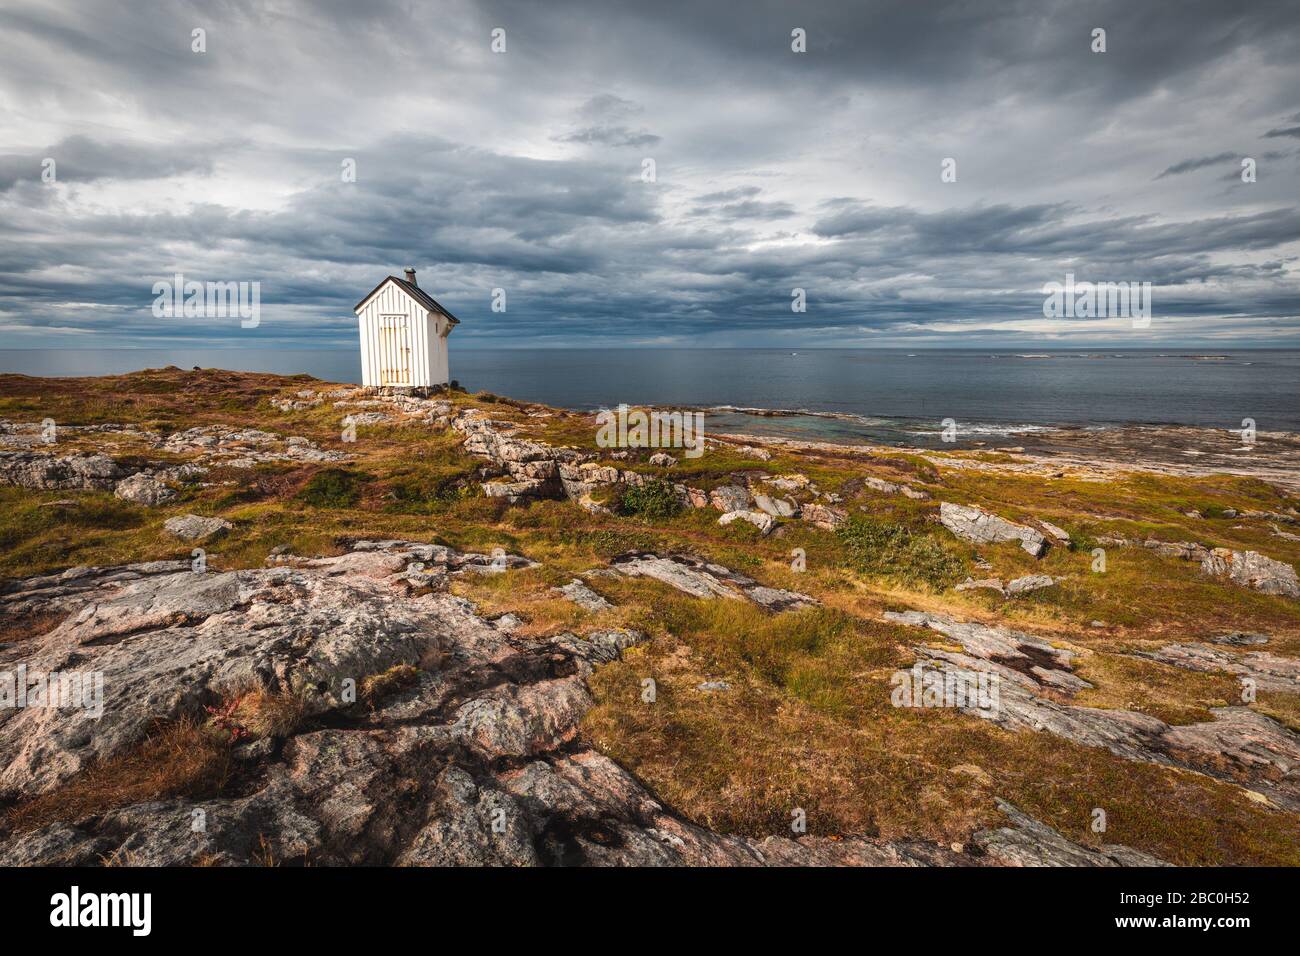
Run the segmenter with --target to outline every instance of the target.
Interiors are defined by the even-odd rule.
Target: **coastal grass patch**
[[[1278,721],[1296,733],[1300,733],[1300,694],[1269,691],[1259,691],[1253,709]]]
[[[299,500],[315,508],[330,509],[341,509],[353,507],[360,499],[362,486],[368,477],[359,472],[343,468],[325,468],[313,475],[306,483],[297,496]]]
[[[857,512],[837,531],[847,562],[865,574],[897,580],[912,585],[922,585],[932,590],[941,590],[959,580],[966,567],[966,562],[956,547],[940,540],[938,536],[925,527],[892,522]]]
[[[41,417],[51,417],[63,425],[123,423],[168,431],[205,423],[245,426],[265,399],[295,387],[299,389],[324,384],[308,375],[291,376],[212,369],[182,369],[171,366],[116,375],[59,379],[57,388],[51,388],[49,379],[12,374],[0,374],[0,415],[8,416],[24,412]]]
[[[444,460],[420,458],[409,459],[386,474],[376,487],[376,495],[386,501],[385,507],[388,511],[412,514],[438,514],[444,512],[450,504],[483,494],[477,484],[472,481],[475,465],[464,461],[456,461],[448,456]]]
[[[120,563],[141,550],[156,537],[146,509],[114,498],[111,493],[78,491],[33,492],[24,488],[0,487],[0,575],[23,576],[45,573],[79,563],[96,563],[91,560],[72,560],[93,556],[106,559],[105,563]]]
[[[809,833],[822,836],[917,837],[963,843],[975,830],[1004,825],[993,799],[1000,796],[1079,842],[1098,843],[1090,828],[1092,807],[1105,806],[1111,826],[1105,842],[1124,842],[1181,865],[1296,864],[1300,850],[1286,834],[1300,816],[1264,809],[1233,786],[1200,775],[1125,761],[1101,749],[1078,746],[1045,733],[1009,732],[951,710],[890,707],[888,679],[895,665],[892,631],[884,629],[858,653],[833,638],[795,640],[784,650],[810,660],[780,668],[783,684],[773,684],[740,648],[715,656],[717,646],[698,644],[699,633],[666,631],[596,672],[591,682],[597,703],[583,721],[584,733],[596,748],[632,771],[673,808],[698,824],[757,838],[790,834],[791,810],[806,811]],[[656,701],[642,700],[644,678],[656,681]],[[702,690],[701,682],[722,680],[731,685],[725,690]],[[820,657],[828,667],[808,669]]]
[[[1092,572],[1088,553],[1070,556],[1075,571],[1055,586],[1002,606],[1008,622],[1045,618],[1068,621],[1085,628],[1095,620],[1140,636],[1185,635],[1188,628],[1205,631],[1294,629],[1300,622],[1300,610],[1291,599],[1261,593],[1204,575],[1198,564],[1157,554],[1145,548],[1106,548],[1106,572]]]
[[[552,589],[569,583],[579,575],[574,572],[546,566],[490,575],[466,575],[454,581],[451,588],[453,594],[472,600],[481,613],[491,617],[509,612],[521,618],[524,623],[512,632],[520,637],[541,638],[565,631],[582,632],[599,627],[615,628],[634,626],[644,613],[644,608],[633,603],[618,602],[616,607],[598,612],[588,611]],[[607,581],[587,582],[595,590],[608,596]]]
[[[1240,703],[1240,682],[1226,673],[1204,673],[1171,666],[1124,654],[1086,653],[1074,660],[1074,672],[1095,686],[1077,693],[1074,702],[1081,706],[1132,711],[1153,716],[1173,726],[1214,720],[1210,708]]]

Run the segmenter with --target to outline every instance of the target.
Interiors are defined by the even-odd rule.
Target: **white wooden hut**
[[[449,384],[448,335],[459,321],[416,284],[415,269],[407,268],[403,279],[390,275],[356,305],[354,312],[358,315],[363,385],[368,387],[428,389]]]

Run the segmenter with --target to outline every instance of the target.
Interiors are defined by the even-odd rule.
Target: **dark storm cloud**
[[[1286,152],[1261,154],[1259,183],[1241,183],[1230,145],[1299,136],[1288,118],[1300,89],[1300,13],[1290,4],[1086,2],[732,3],[288,2],[272,11],[244,3],[103,6],[18,0],[0,14],[0,130],[11,147],[0,159],[0,329],[28,344],[57,344],[79,329],[115,346],[186,340],[250,344],[236,326],[158,321],[149,313],[152,281],[166,276],[261,281],[264,320],[253,341],[351,345],[353,303],[383,276],[412,263],[427,288],[462,318],[460,344],[871,344],[885,337],[985,341],[1007,322],[1042,322],[1040,286],[1073,271],[1081,280],[1155,282],[1157,311],[1247,343],[1288,341],[1300,327],[1298,171]],[[40,159],[56,158],[59,184],[40,182]],[[941,158],[957,157],[958,181],[940,182]],[[508,312],[490,312],[491,289],[508,290]],[[508,53],[489,52],[492,28],[506,30]],[[792,28],[807,30],[808,53],[790,51]],[[806,290],[808,313],[791,313],[791,289]],[[207,53],[190,52],[193,28],[207,29]],[[1091,53],[1091,31],[1106,29],[1107,53]],[[1224,177],[1186,175],[1224,163]]]
[[[1159,179],[1190,172],[1210,166],[1218,165],[1240,159],[1235,153],[1221,153],[1214,156],[1185,160],[1168,167],[1154,178]]]
[[[140,180],[159,179],[186,173],[206,173],[212,170],[211,158],[184,153],[161,151],[156,144],[143,144],[128,142],[102,142],[78,135],[69,137],[44,149],[27,153],[0,155],[0,191],[7,190],[20,182],[40,182],[47,162],[52,160],[55,179],[69,183],[109,180]]]

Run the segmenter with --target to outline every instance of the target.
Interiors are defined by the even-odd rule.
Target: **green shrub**
[[[926,531],[856,513],[837,532],[852,564],[865,573],[898,579],[909,584],[923,584],[934,590],[940,590],[954,582],[965,571],[965,563],[961,558],[950,552],[932,535]]]
[[[348,508],[355,504],[360,496],[360,486],[363,478],[356,473],[343,469],[332,468],[320,471],[310,479],[299,494],[299,499],[310,505],[321,508]]]
[[[479,492],[477,486],[469,483],[464,472],[459,469],[426,469],[395,477],[390,488],[390,494],[393,504],[388,511],[419,513],[432,507],[442,506],[474,496]]]
[[[640,486],[631,486],[624,491],[620,501],[620,510],[623,514],[636,516],[649,520],[667,519],[681,512],[682,504],[671,484],[661,479],[653,479]]]

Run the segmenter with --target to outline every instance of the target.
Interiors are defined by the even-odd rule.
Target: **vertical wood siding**
[[[446,322],[445,318],[426,310],[391,282],[370,300],[358,316],[358,326],[363,384],[367,386],[400,385],[426,387],[448,383],[447,339],[438,333]],[[402,346],[404,336],[405,346],[410,351],[406,355],[394,354],[393,350]],[[391,373],[394,369],[405,374],[402,381],[393,381]]]

